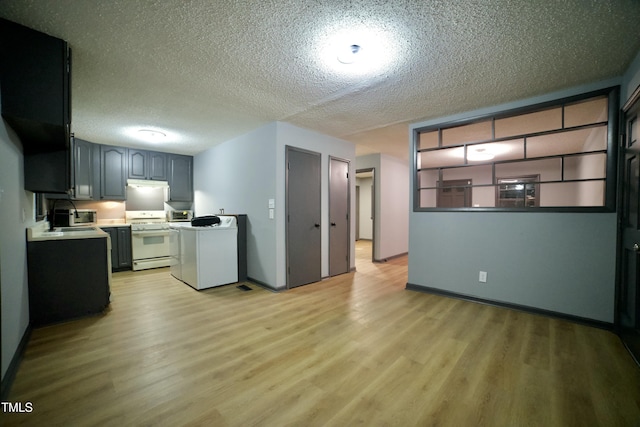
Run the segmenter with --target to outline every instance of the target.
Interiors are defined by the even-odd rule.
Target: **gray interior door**
[[[349,272],[350,235],[349,221],[349,177],[348,173],[349,167],[349,162],[339,159],[331,157],[330,162],[329,207],[329,219],[330,223],[329,238],[329,274],[332,276]]]
[[[287,286],[290,288],[322,280],[321,279],[321,154],[289,147],[287,147],[286,156],[287,170],[286,185],[287,231]]]
[[[621,271],[621,280],[618,291],[617,312],[617,321],[622,339],[637,360],[640,360],[640,276],[639,272],[640,262],[640,144],[638,138],[638,122],[640,106],[640,102],[636,102],[634,106],[627,112],[625,120],[625,141],[624,168],[622,201],[623,205],[621,222],[622,226]]]

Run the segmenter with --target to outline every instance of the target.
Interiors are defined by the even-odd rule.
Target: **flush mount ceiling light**
[[[344,64],[351,64],[355,62],[359,58],[357,57],[362,57],[362,47],[357,44],[353,44],[344,47],[338,51],[337,58],[338,61]]]
[[[496,156],[492,152],[485,148],[469,148],[467,154],[467,159],[471,161],[486,161],[491,160]]]
[[[333,73],[355,76],[375,75],[388,70],[393,64],[399,60],[400,53],[398,37],[389,25],[384,25],[373,22],[362,23],[342,22],[333,24],[322,29],[322,33],[318,35],[316,45],[313,51],[319,61],[319,65],[326,70]]]
[[[140,129],[139,131],[138,129],[138,134],[143,138],[150,140],[156,141],[164,139],[166,136],[166,134],[162,132],[156,130],[150,129]]]
[[[180,135],[157,127],[145,125],[139,125],[137,126],[129,126],[122,128],[121,133],[127,137],[135,140],[150,143],[171,143],[178,142],[183,139]]]

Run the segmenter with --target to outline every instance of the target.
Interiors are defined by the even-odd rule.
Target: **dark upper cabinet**
[[[193,156],[178,155],[172,154],[169,157],[169,174],[168,178],[169,186],[169,201],[188,202],[193,202]]]
[[[91,143],[74,137],[72,145],[74,154],[73,159],[73,198],[77,200],[94,200],[94,183],[95,179],[94,166],[94,149],[99,148]]]
[[[45,152],[61,152],[70,149],[71,97],[70,90],[71,60],[69,47],[65,41],[31,29],[4,19],[0,19],[0,37],[1,89],[2,116],[20,138],[25,155],[39,154]],[[59,192],[60,188],[38,188],[37,191],[52,191]],[[37,163],[43,160],[34,158],[32,162]],[[55,154],[55,158],[62,157],[62,154]]]
[[[100,145],[100,200],[126,200],[127,163],[127,149],[122,147]]]
[[[128,151],[128,177],[132,179],[162,180],[161,181],[167,180],[167,155],[164,153],[142,150],[130,149]]]
[[[70,149],[33,153],[24,155],[24,189],[29,191],[41,193],[53,193],[66,196],[72,192],[71,175],[72,153]]]

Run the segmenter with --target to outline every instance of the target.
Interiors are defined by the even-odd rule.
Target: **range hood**
[[[168,188],[170,184],[166,181],[144,180],[136,179],[127,179],[127,186],[137,188]]]

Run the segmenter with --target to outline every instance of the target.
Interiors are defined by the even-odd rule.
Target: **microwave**
[[[193,211],[189,210],[171,210],[167,212],[167,218],[168,222],[190,222],[193,217]]]
[[[89,209],[54,209],[52,220],[54,227],[63,227],[86,226],[95,226],[97,223],[97,211]]]

